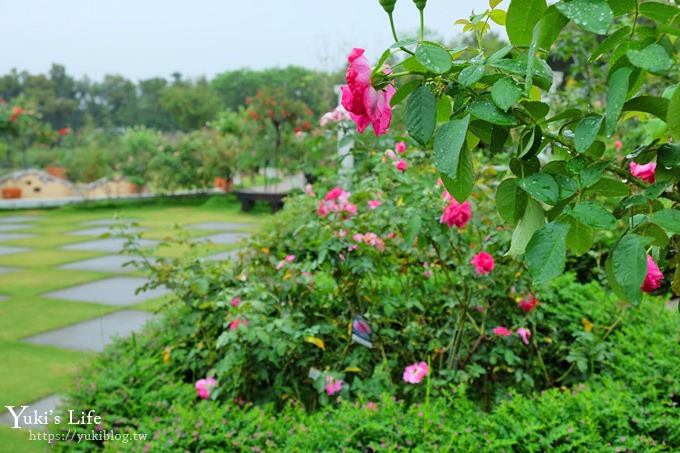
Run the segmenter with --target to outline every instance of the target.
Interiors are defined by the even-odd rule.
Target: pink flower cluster
[[[321,217],[325,217],[332,213],[347,213],[350,215],[356,215],[357,211],[357,206],[349,202],[350,193],[339,187],[335,187],[326,194],[323,200],[321,200],[317,209],[317,214]]]
[[[294,261],[296,257],[295,255],[287,255],[284,259],[278,262],[276,266],[276,270],[278,270],[282,269],[285,265]]]
[[[517,329],[516,333],[520,336],[525,345],[529,345],[529,340],[531,336],[531,331],[523,327]],[[512,331],[504,326],[499,326],[493,329],[494,335],[502,337],[508,337],[512,335]]]
[[[374,247],[381,252],[385,250],[385,244],[383,240],[376,234],[372,232],[368,232],[363,234],[359,233],[354,234],[352,237],[353,240],[358,243],[363,243],[370,246]]]
[[[389,149],[385,151],[385,157],[393,161],[394,161],[394,165],[396,170],[400,172],[405,172],[408,167],[408,163],[403,159],[398,159],[396,154],[393,150]],[[396,145],[397,152],[401,153],[405,152],[406,146],[403,142],[398,142]],[[383,162],[386,162],[386,159],[383,159]]]
[[[422,361],[423,362],[418,362],[406,367],[403,374],[403,380],[408,383],[415,384],[419,383],[427,376],[429,372],[429,368],[426,362]]]
[[[652,184],[655,182],[655,178],[656,162],[650,162],[646,164],[638,164],[634,162],[630,162],[630,173],[635,177]]]
[[[482,251],[473,256],[470,262],[474,266],[475,272],[479,275],[487,275],[493,270],[495,266],[495,262],[493,257],[489,253]]]
[[[235,318],[236,319],[232,320],[229,326],[229,330],[236,331],[241,325],[245,327],[250,323],[247,319]]]
[[[519,308],[525,312],[525,313],[529,313],[530,312],[535,308],[538,303],[538,301],[534,295],[532,294],[531,294],[526,297],[520,300],[518,304]]]
[[[218,383],[216,379],[211,377],[207,378],[196,381],[195,385],[195,389],[198,396],[202,399],[207,400],[210,396],[212,389],[216,387]]]
[[[392,116],[390,101],[396,90],[390,83],[382,90],[376,90],[372,85],[371,80],[372,70],[363,48],[354,48],[348,57],[349,65],[346,72],[347,85],[342,87],[342,106],[349,112],[350,118],[357,124],[357,130],[361,133],[371,124],[376,135],[383,135],[388,131]]]
[[[459,229],[464,227],[471,219],[471,209],[468,200],[461,204],[446,191],[443,192],[443,197],[448,203],[443,212],[440,218],[440,223],[446,224],[451,229],[454,225]]]
[[[329,375],[328,374],[325,378],[326,383],[325,388],[326,393],[330,396],[335,394],[341,391],[343,387],[344,382],[342,380],[336,379]]]
[[[320,119],[319,124],[324,127],[332,123],[338,123],[344,121],[350,120],[350,116],[346,109],[342,106],[337,106],[334,110],[324,113]]]
[[[647,258],[647,273],[643,282],[641,286],[642,291],[647,292],[651,292],[655,290],[660,287],[664,277],[658,266],[655,262],[652,257],[648,255]]]

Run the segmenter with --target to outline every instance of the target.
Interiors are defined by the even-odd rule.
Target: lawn
[[[20,246],[30,249],[23,252],[0,256],[0,266],[16,268],[0,276],[0,295],[6,298],[0,302],[0,379],[1,405],[22,405],[64,390],[68,387],[78,369],[92,354],[49,346],[34,345],[21,342],[22,338],[96,318],[121,309],[156,311],[161,306],[172,301],[172,296],[157,297],[132,306],[122,307],[44,297],[45,293],[111,277],[112,273],[62,269],[61,265],[99,256],[110,255],[114,252],[62,250],[63,245],[96,240],[98,235],[79,236],[68,233],[94,227],[87,222],[119,218],[132,221],[142,229],[141,238],[160,240],[182,234],[195,238],[217,234],[222,230],[183,229],[192,224],[207,222],[226,222],[247,224],[243,231],[254,231],[265,214],[265,209],[246,214],[241,213],[237,202],[229,197],[214,197],[207,199],[170,200],[95,204],[47,210],[0,212],[0,218],[20,215],[35,219],[24,227],[11,232],[32,234],[36,237],[0,241],[3,246]],[[25,432],[18,433],[0,426],[0,444],[14,451],[34,451],[39,444],[27,442]],[[166,248],[159,249],[158,256],[180,256],[184,251],[182,247]],[[209,253],[215,253],[236,248],[238,244],[214,244],[208,247]],[[141,271],[132,267],[114,275],[144,275]]]

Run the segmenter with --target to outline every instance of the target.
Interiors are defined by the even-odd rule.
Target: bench
[[[267,192],[247,190],[242,190],[234,192],[241,205],[242,211],[247,212],[251,211],[254,207],[256,202],[264,202],[270,204],[272,213],[273,213],[283,208],[284,202],[284,198],[289,194],[286,192]]]

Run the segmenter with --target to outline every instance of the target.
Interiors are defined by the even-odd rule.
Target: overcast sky
[[[157,76],[167,77],[175,71],[193,77],[204,75],[210,77],[225,70],[243,67],[259,68],[293,65],[329,70],[344,66],[344,57],[352,46],[364,47],[373,59],[392,41],[387,18],[376,0],[114,0],[22,0],[3,2],[0,14],[0,74],[15,68],[32,72],[45,72],[53,62],[62,63],[72,75],[99,79],[106,73],[118,73],[135,80]],[[456,18],[468,17],[471,10],[482,11],[487,8],[487,0],[429,0],[426,12],[426,25],[447,37],[453,37],[462,27],[452,25]],[[398,0],[395,15],[398,30],[416,31],[418,22],[417,11],[411,0]]]

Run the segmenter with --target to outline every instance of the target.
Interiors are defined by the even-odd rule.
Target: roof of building
[[[73,186],[73,183],[65,179],[56,177],[44,171],[36,169],[26,169],[24,170],[18,170],[4,175],[0,177],[0,184],[7,181],[16,180],[26,177],[33,177],[37,178],[41,182],[46,184],[49,183],[59,183],[68,186]]]

